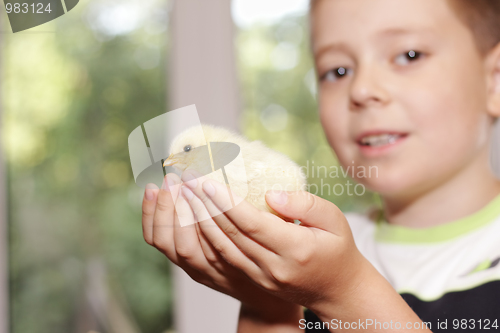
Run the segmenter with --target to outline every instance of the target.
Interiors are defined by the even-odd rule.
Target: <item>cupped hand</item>
[[[292,192],[267,192],[266,201],[278,213],[288,218],[302,221],[300,225],[287,222],[272,214],[258,210],[251,204],[243,200],[234,207],[227,194],[230,188],[213,180],[202,181],[195,179],[184,184],[183,192],[186,201],[192,208],[196,215],[210,214],[214,218],[199,222],[199,227],[203,234],[202,243],[209,251],[205,250],[208,260],[215,266],[216,254],[220,254],[227,263],[241,271],[255,283],[279,298],[306,306],[312,309],[321,307],[349,296],[364,279],[368,262],[361,254],[356,247],[348,224],[342,212],[332,203],[307,192],[302,191]],[[214,229],[214,222],[220,227]]]
[[[301,316],[301,307],[283,300],[270,294],[250,280],[247,275],[224,260],[205,235],[226,240],[224,248],[231,248],[231,252],[244,256],[232,242],[228,239],[210,216],[207,210],[199,211],[194,214],[188,202],[189,192],[180,191],[180,178],[174,174],[168,174],[165,178],[161,189],[154,185],[148,183],[143,201],[142,227],[145,241],[159,250],[173,263],[181,268],[194,280],[216,290],[240,300],[242,304],[242,309],[247,315],[259,317],[259,320],[276,321],[293,319],[298,321]],[[181,227],[179,220],[185,221],[192,221],[188,225]],[[199,223],[195,223],[200,216],[206,216],[206,220]],[[208,204],[212,213],[216,206]],[[203,192],[200,185],[197,191]]]

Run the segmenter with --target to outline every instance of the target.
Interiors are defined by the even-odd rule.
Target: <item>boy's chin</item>
[[[415,184],[411,182],[411,179],[402,175],[400,176],[394,174],[389,176],[373,178],[358,179],[357,181],[363,184],[367,189],[371,191],[376,192],[383,197],[391,198],[392,197],[407,196],[412,190],[410,189],[415,189]]]

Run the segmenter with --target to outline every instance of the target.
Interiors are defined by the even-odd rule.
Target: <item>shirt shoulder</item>
[[[366,246],[371,243],[375,242],[376,222],[369,217],[368,214],[364,214],[352,212],[349,212],[344,214],[347,220],[351,230],[355,242],[358,248]]]

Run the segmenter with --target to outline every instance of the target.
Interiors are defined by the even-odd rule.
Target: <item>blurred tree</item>
[[[166,111],[165,61],[167,48],[165,33],[167,21],[165,1],[129,2],[99,1],[79,4],[74,10],[55,21],[25,33],[6,35],[4,53],[4,91],[5,105],[4,134],[8,153],[11,239],[11,278],[12,332],[86,332],[92,329],[102,332],[162,332],[172,327],[172,292],[168,262],[163,255],[146,244],[142,238],[141,211],[142,190],[133,183],[128,154],[127,137],[131,131],[142,123]],[[138,16],[134,26],[130,26],[133,16],[119,26],[119,12],[130,11]]]

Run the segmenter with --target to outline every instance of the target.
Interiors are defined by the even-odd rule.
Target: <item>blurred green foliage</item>
[[[82,2],[72,11],[57,20],[24,33],[4,34],[3,56],[4,138],[8,164],[10,228],[11,327],[13,333],[86,332],[92,329],[102,332],[125,331],[118,328],[125,327],[137,332],[163,332],[172,327],[172,292],[168,260],[160,253],[145,243],[142,236],[141,217],[142,190],[133,183],[128,153],[127,135],[140,124],[166,111],[166,75],[165,60],[167,47],[166,34],[152,20],[126,34],[109,35],[95,28],[90,20],[92,2]],[[148,2],[159,11],[166,7],[165,2]]]

